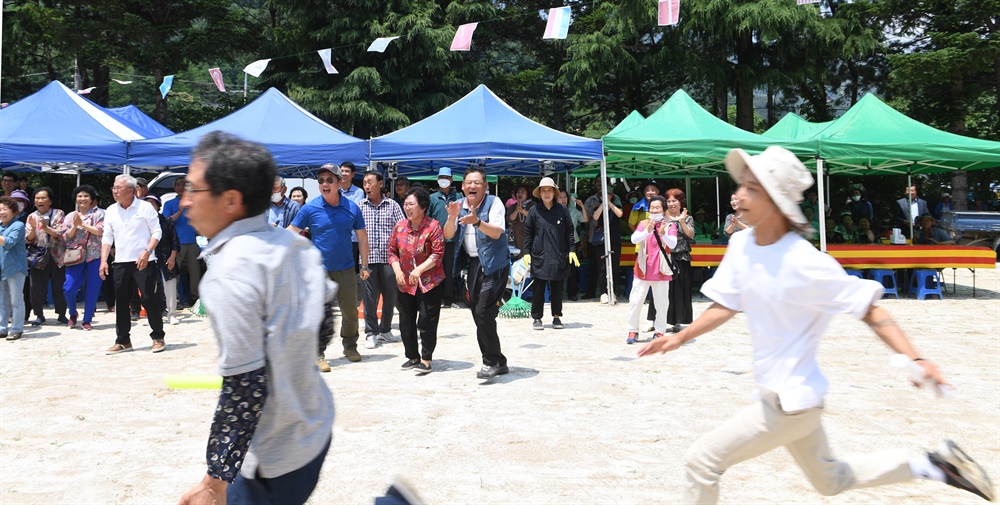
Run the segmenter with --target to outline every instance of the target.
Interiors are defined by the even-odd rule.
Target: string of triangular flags
[[[549,8],[545,28],[542,39],[566,39],[571,21],[571,6]],[[679,22],[680,0],[657,0],[657,26],[676,26]],[[461,24],[457,29],[450,47],[450,51],[471,51],[472,38],[479,22]],[[244,73],[259,79],[273,57],[252,62],[243,69]],[[333,47],[316,51],[328,74],[339,74],[332,62]],[[384,53],[390,43],[401,37],[393,36],[376,38],[368,47],[366,51]],[[208,70],[214,83],[220,92],[225,92],[225,86],[222,74],[219,68],[213,68]],[[161,95],[165,98],[172,86],[174,75],[165,76],[160,88]],[[798,6],[819,3],[821,0],[796,0]],[[77,92],[85,95],[96,88],[91,87]],[[131,81],[120,81],[112,79],[121,84],[131,84]],[[278,58],[297,56],[305,53],[295,55],[283,56]]]

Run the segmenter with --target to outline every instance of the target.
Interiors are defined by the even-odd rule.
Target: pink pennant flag
[[[658,5],[658,25],[660,26],[677,25],[679,21],[679,8],[680,0],[659,0]]]
[[[451,51],[469,51],[471,48],[471,43],[474,31],[477,28],[478,22],[460,25],[457,30],[450,48]]]
[[[210,68],[209,72],[215,84],[220,92],[225,92],[225,86],[222,74],[219,68]]]
[[[819,3],[820,0],[797,0],[797,5],[804,5],[816,3]]]
[[[569,24],[571,16],[570,6],[564,7],[550,8],[543,39],[563,39],[567,38]]]
[[[321,59],[328,74],[338,74],[337,69],[333,66],[331,61],[332,55],[332,47],[327,49],[317,51]]]
[[[96,87],[91,87],[77,91],[78,94],[81,95],[85,95],[91,93],[92,90],[96,89]]]

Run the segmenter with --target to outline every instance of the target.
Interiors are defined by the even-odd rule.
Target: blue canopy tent
[[[35,93],[0,110],[0,164],[10,169],[75,172],[84,171],[119,172],[127,161],[129,142],[144,139],[144,132],[133,125],[128,125],[59,82],[54,81]]]
[[[300,177],[310,175],[322,164],[348,161],[368,166],[369,142],[343,133],[311,114],[275,88],[271,88],[249,104],[227,116],[197,128],[170,136],[132,143],[129,152],[129,164],[141,170],[161,171],[166,169],[188,167],[192,150],[204,134],[219,130],[233,134],[245,139],[263,144],[270,150],[281,173],[290,176]]]
[[[129,105],[122,107],[112,108],[108,110],[123,120],[128,121],[155,135],[146,135],[146,138],[154,138],[168,136],[175,133],[168,129],[133,105]]]
[[[537,176],[544,172],[571,170],[582,165],[601,161],[603,157],[603,146],[601,141],[560,132],[530,120],[506,104],[484,85],[480,85],[470,93],[450,106],[410,126],[371,140],[371,159],[373,163],[394,164],[400,175],[417,175],[430,173],[442,166],[452,167],[460,172],[466,167],[475,165],[484,167],[491,175],[514,175]]]

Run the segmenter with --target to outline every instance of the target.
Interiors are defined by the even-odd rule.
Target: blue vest
[[[475,232],[476,238],[477,252],[484,274],[489,275],[499,272],[505,267],[510,267],[510,253],[506,236],[506,231],[502,232],[499,238],[493,239],[478,229]],[[462,262],[459,261],[460,255],[465,253],[465,226],[456,222],[456,237],[458,245],[455,249],[455,275],[461,270]],[[478,218],[485,222],[489,222],[489,211],[496,197],[492,195],[487,195],[478,211]],[[467,216],[471,212],[463,206],[459,218]]]

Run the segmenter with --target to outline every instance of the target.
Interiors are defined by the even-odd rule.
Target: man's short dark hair
[[[485,183],[486,179],[486,172],[483,168],[476,166],[467,168],[463,175],[463,181],[472,173],[479,173],[482,177]]]
[[[268,149],[259,143],[251,142],[221,131],[214,131],[202,137],[192,154],[192,159],[198,158],[206,163],[205,181],[214,196],[229,190],[235,190],[241,193],[247,217],[259,215],[268,209],[277,171],[274,161]]]
[[[422,187],[414,187],[406,192],[404,196],[404,202],[409,196],[413,195],[415,198],[419,207],[425,212],[428,210],[430,203],[430,196],[428,191]]]
[[[408,187],[411,185],[410,180],[405,176],[400,176],[395,179],[395,184],[398,185],[404,185]]]
[[[0,179],[2,179],[11,178],[12,182],[16,182],[18,179],[16,175],[12,173],[4,173]]]
[[[376,170],[370,170],[365,173],[363,177],[374,176],[378,182],[383,182],[384,178],[382,174]]]
[[[356,173],[356,168],[355,164],[349,161],[345,161],[340,164],[341,169],[342,168],[349,168],[353,175]]]

